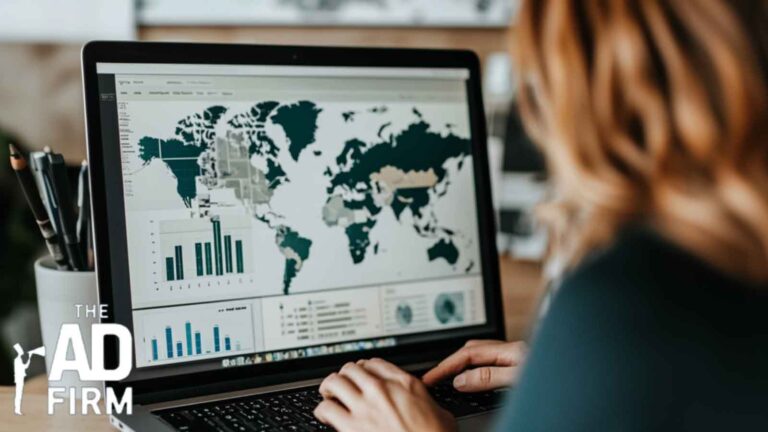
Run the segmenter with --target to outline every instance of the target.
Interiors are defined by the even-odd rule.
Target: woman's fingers
[[[466,342],[464,346],[467,347],[483,345],[495,345],[507,343],[505,341],[490,339],[476,339],[474,340],[470,340]]]
[[[515,366],[523,362],[525,353],[524,344],[520,342],[512,342],[510,343],[488,344],[477,344],[466,346],[462,348],[442,361],[434,368],[425,374],[422,379],[426,385],[433,385],[440,381],[449,377],[460,373],[470,366]]]
[[[385,380],[394,381],[410,391],[416,391],[420,392],[424,390],[423,385],[417,378],[393,364],[377,357],[369,360],[360,360],[357,364],[378,377]]]
[[[509,366],[503,367],[495,367],[487,366],[465,371],[454,378],[453,384],[456,389],[463,392],[473,392],[486,391],[507,386],[513,383],[517,376],[518,372],[518,368]]]
[[[355,384],[357,388],[364,392],[377,388],[379,380],[373,375],[357,364],[349,362],[343,366],[339,372],[339,374],[348,378]]]
[[[370,372],[383,379],[395,381],[405,384],[407,380],[411,377],[411,375],[391,363],[379,358],[371,358],[373,359],[359,361],[358,364]]]
[[[326,399],[319,404],[315,409],[313,413],[317,419],[326,424],[332,425],[335,429],[340,431],[353,430],[352,419],[351,414],[342,406],[337,402],[332,400]]]
[[[358,401],[361,393],[360,389],[354,384],[350,378],[338,373],[332,373],[320,384],[319,391],[324,398],[329,399],[335,399],[342,403],[345,406],[349,408],[357,401]]]

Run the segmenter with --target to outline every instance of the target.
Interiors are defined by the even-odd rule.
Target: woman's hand
[[[346,364],[339,372],[329,375],[322,383],[319,390],[324,399],[314,411],[315,416],[322,422],[331,426],[341,432],[350,431],[376,432],[381,431],[431,431],[429,432],[455,431],[455,422],[451,414],[438,406],[429,395],[425,386],[420,380],[390,363],[380,359],[371,359]]]
[[[471,340],[466,343],[464,347],[445,359],[423,376],[424,383],[429,386],[433,385],[449,377],[454,376],[453,385],[459,391],[471,392],[484,391],[507,386],[514,384],[527,353],[527,345],[523,342],[506,342],[491,340]]]

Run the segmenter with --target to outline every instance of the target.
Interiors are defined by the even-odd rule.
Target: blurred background
[[[8,161],[8,142],[13,141],[25,152],[49,146],[64,155],[69,164],[76,168],[85,157],[84,126],[79,56],[82,44],[89,39],[109,39],[155,41],[185,41],[269,44],[456,48],[476,51],[483,63],[484,95],[489,132],[489,155],[499,231],[499,253],[515,265],[502,266],[509,337],[523,337],[535,304],[545,238],[532,221],[531,210],[547,191],[543,162],[526,136],[515,108],[514,67],[509,55],[513,39],[518,0],[215,0],[1,0],[0,7],[0,160]],[[27,348],[41,345],[34,286],[33,261],[45,253],[43,242],[7,162],[0,163],[0,384],[12,384],[11,347],[17,341]]]

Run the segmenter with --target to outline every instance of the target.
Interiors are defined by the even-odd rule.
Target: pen
[[[48,177],[52,187],[54,200],[57,204],[61,230],[60,234],[63,236],[70,264],[73,270],[77,271],[86,270],[85,265],[85,259],[80,250],[75,225],[74,204],[68,181],[65,162],[62,155],[54,153],[48,153],[49,166],[48,173]]]
[[[83,161],[81,167],[78,179],[78,205],[79,209],[77,223],[77,236],[81,252],[85,258],[86,266],[90,268],[88,256],[89,246],[90,206],[90,195],[88,179],[89,174],[87,161]]]
[[[39,187],[41,198],[43,198],[48,217],[58,235],[57,240],[59,245],[59,249],[68,262],[66,251],[63,246],[63,240],[61,236],[61,229],[58,214],[58,207],[53,197],[52,187],[47,175],[49,163],[47,154],[42,152],[34,152],[30,154],[30,159]]]
[[[58,236],[53,226],[46,210],[41,200],[39,192],[26,160],[14,145],[9,144],[10,156],[10,161],[12,168],[15,172],[26,200],[39,227],[41,233],[46,243],[48,249],[59,269],[67,269],[67,260],[63,253],[59,244]]]

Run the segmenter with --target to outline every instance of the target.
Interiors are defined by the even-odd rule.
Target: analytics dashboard
[[[258,353],[288,352],[325,353],[340,349],[391,345],[394,336],[485,324],[486,320],[478,234],[466,70],[452,69],[142,64],[98,64],[98,74],[112,82],[117,114],[136,364],[140,368],[202,360],[240,358],[245,363],[280,359]]]

